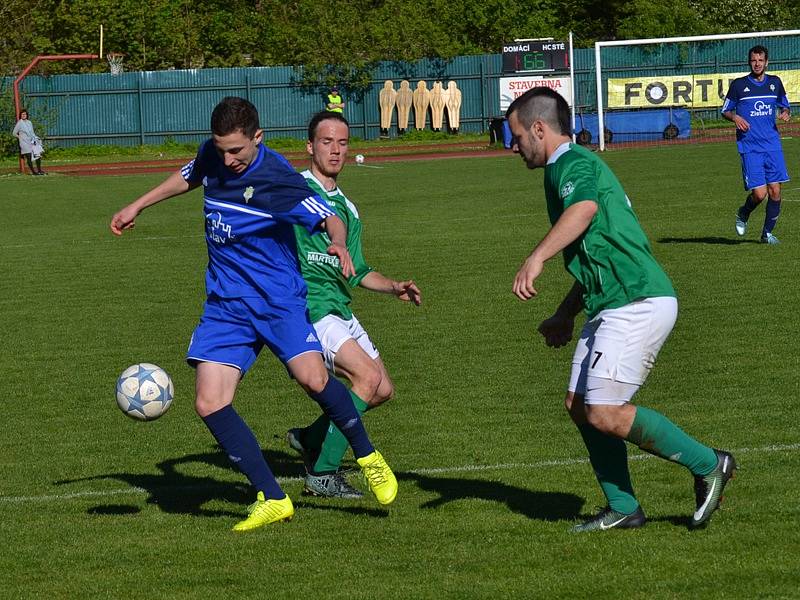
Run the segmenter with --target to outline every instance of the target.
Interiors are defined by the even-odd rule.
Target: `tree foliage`
[[[38,54],[98,53],[100,24],[105,28],[105,50],[124,53],[127,70],[245,66],[302,65],[305,83],[325,85],[335,81],[357,87],[378,61],[411,61],[423,58],[448,59],[457,55],[497,53],[503,43],[517,38],[564,37],[573,30],[577,46],[589,46],[599,39],[607,40],[796,28],[800,27],[800,0],[761,5],[733,0],[604,0],[334,0],[58,0],[7,0],[0,9],[0,70],[4,75],[16,75]],[[106,71],[106,62],[88,61],[81,63],[48,63],[40,68],[51,73]]]

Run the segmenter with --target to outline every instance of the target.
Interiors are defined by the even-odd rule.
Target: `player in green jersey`
[[[357,209],[338,187],[337,178],[346,163],[349,140],[349,124],[341,113],[323,111],[314,116],[309,123],[307,149],[311,159],[311,168],[302,173],[311,189],[327,202],[347,226],[347,247],[353,259],[355,274],[346,279],[341,275],[337,260],[328,258],[322,234],[311,236],[301,228],[296,228],[298,255],[302,273],[308,288],[307,302],[311,321],[321,342],[326,365],[330,371],[352,383],[351,394],[355,406],[360,414],[390,399],[394,392],[394,385],[377,350],[351,309],[351,288],[358,286],[371,291],[389,294],[416,305],[421,303],[421,292],[413,280],[397,281],[386,277],[368,266],[364,258],[361,241],[362,226]],[[287,434],[288,444],[303,455],[306,466],[305,492],[324,497],[361,498],[361,492],[349,485],[339,468],[348,446],[343,435],[324,414],[308,427],[291,429]]]
[[[553,315],[538,327],[548,346],[562,347],[572,339],[575,318],[583,308],[588,316],[575,349],[565,406],[584,439],[595,474],[607,499],[607,507],[585,522],[575,526],[575,531],[641,527],[647,521],[631,486],[625,440],[652,454],[687,467],[694,477],[696,509],[691,520],[692,529],[704,526],[719,505],[723,489],[737,467],[732,454],[700,444],[659,412],[629,402],[646,378],[677,317],[677,302],[671,282],[652,254],[649,243],[617,178],[605,163],[589,151],[571,143],[569,107],[563,97],[548,88],[534,88],[515,100],[506,112],[515,148],[530,169],[544,167],[544,187],[551,228],[523,263],[514,279],[513,292],[524,301],[537,295],[535,283],[547,261],[561,251],[567,271],[577,280]]]

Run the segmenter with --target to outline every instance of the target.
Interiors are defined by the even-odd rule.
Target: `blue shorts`
[[[255,361],[263,346],[267,345],[276,357],[286,365],[292,358],[307,352],[323,352],[313,327],[310,323],[305,302],[286,303],[276,306],[261,298],[224,299],[213,297],[206,300],[203,313],[190,341],[186,359],[193,367],[199,362],[211,362],[237,367],[243,376]]]
[[[782,150],[770,152],[757,152],[741,153],[742,172],[745,190],[750,190],[770,184],[788,182],[789,178]]]

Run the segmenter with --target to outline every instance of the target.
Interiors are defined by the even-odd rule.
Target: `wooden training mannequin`
[[[397,125],[399,133],[404,133],[408,127],[409,115],[413,100],[413,93],[407,80],[403,80],[397,93],[396,102],[398,114],[398,120]]]
[[[422,130],[426,127],[427,112],[430,102],[430,92],[425,81],[422,80],[418,82],[417,87],[413,93],[413,103],[415,115],[415,126],[417,130]]]
[[[388,131],[391,126],[391,122],[397,99],[398,93],[394,88],[392,80],[386,80],[379,94],[380,113],[381,113],[380,119],[381,135],[388,135]]]
[[[448,119],[451,130],[457,132],[459,127],[460,117],[460,109],[462,102],[462,92],[458,88],[455,81],[449,81],[447,92],[448,96],[446,104],[448,115]]]
[[[430,102],[432,125],[434,131],[441,131],[445,102],[443,95],[443,89],[442,82],[438,81],[433,84],[430,94]]]

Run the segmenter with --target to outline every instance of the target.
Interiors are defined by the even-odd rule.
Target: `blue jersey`
[[[751,127],[745,133],[737,128],[737,145],[740,153],[757,152],[781,152],[780,136],[776,126],[775,120],[779,111],[790,106],[781,79],[777,76],[765,74],[763,81],[754,80],[750,75],[735,79],[731,84],[725,99],[721,112],[735,111],[737,115],[745,119]]]
[[[306,287],[301,276],[296,251],[296,241],[293,225],[301,225],[312,233],[325,218],[334,214],[321,199],[310,190],[302,176],[280,155],[259,144],[257,156],[243,173],[237,174],[226,167],[210,139],[201,145],[195,159],[182,168],[181,174],[188,183],[203,183],[206,239],[209,259],[206,275],[206,290],[208,295],[223,298],[263,297],[278,305],[282,299],[305,299]]]

